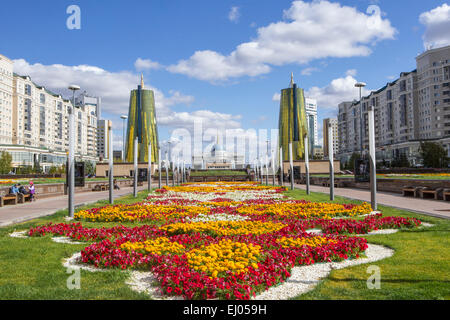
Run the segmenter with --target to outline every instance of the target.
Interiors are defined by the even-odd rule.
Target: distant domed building
[[[225,150],[224,146],[217,141],[211,148],[210,151],[206,151],[201,155],[195,155],[192,157],[193,163],[193,169],[201,170],[202,169],[212,170],[213,169],[245,169],[244,159],[244,155],[234,155],[229,153]]]

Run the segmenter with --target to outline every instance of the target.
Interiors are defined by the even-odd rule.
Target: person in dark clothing
[[[24,186],[19,183],[18,186],[18,193],[25,195],[29,193],[28,192]]]
[[[114,189],[116,190],[120,190],[120,188],[117,183],[117,181],[115,178],[113,181]]]

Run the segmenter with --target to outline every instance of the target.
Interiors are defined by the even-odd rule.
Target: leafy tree
[[[406,155],[407,154],[402,153],[399,157],[393,160],[391,165],[392,167],[396,167],[405,168],[410,167],[410,163]]]
[[[12,169],[12,155],[9,153],[5,151],[2,151],[0,157],[0,174],[8,174]]]
[[[447,156],[447,152],[441,144],[432,142],[421,142],[420,149],[420,154],[423,159],[423,163],[425,167],[438,168],[444,168],[448,166],[449,160]]]
[[[361,158],[360,153],[358,153],[354,152],[351,156],[348,162],[347,161],[346,169],[349,170],[353,171],[354,169],[355,160]]]
[[[95,165],[94,163],[90,161],[86,161],[85,164],[85,174],[88,175],[95,175],[95,171],[96,171]]]

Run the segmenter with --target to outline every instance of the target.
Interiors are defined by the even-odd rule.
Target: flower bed
[[[181,296],[187,299],[247,299],[287,279],[294,266],[356,258],[367,249],[367,239],[342,234],[363,234],[375,229],[413,227],[420,225],[419,220],[377,215],[369,216],[360,221],[352,219],[339,219],[339,217],[356,217],[370,212],[370,205],[346,205],[287,200],[281,192],[285,189],[259,185],[254,183],[204,183],[163,188],[155,195],[150,195],[145,202],[131,205],[109,206],[76,212],[75,219],[98,222],[102,221],[133,222],[141,224],[134,227],[117,226],[109,228],[86,228],[81,223],[65,224],[50,224],[30,229],[29,236],[44,236],[48,234],[57,234],[80,240],[93,242],[81,251],[81,262],[100,268],[140,269],[151,271],[158,281],[160,290],[163,294]],[[324,235],[317,235],[304,231],[316,227],[323,229]],[[244,194],[245,198],[240,200],[239,196]],[[158,225],[147,225],[158,221]]]

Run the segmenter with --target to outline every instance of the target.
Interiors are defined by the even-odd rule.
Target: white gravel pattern
[[[29,237],[27,234],[26,236],[27,230],[23,230],[25,231],[16,231],[8,235],[11,237],[16,238],[29,238]]]
[[[312,265],[302,266],[292,268],[290,277],[284,282],[277,286],[271,287],[266,291],[252,298],[252,300],[284,300],[292,298],[305,293],[314,289],[322,279],[328,276],[332,269],[340,269],[356,265],[369,263],[381,260],[390,257],[394,254],[394,250],[379,245],[369,244],[365,253],[368,258],[362,258],[350,260],[346,260],[341,262],[317,263]]]

